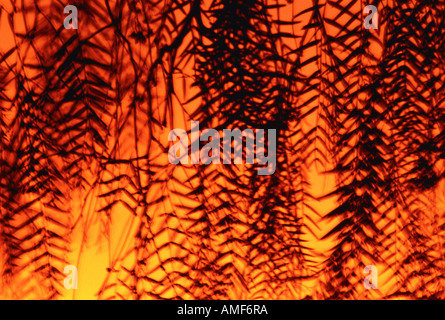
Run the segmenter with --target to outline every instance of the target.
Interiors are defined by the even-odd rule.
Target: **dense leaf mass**
[[[380,298],[445,299],[445,267],[443,241],[445,237],[445,71],[445,1],[373,1],[195,0],[71,0],[4,0],[0,2],[0,232],[0,297],[57,299],[71,294],[64,287],[65,265],[79,266],[79,277],[96,263],[81,256],[92,247],[105,254],[107,262],[96,267],[103,276],[94,293],[98,299],[371,299]],[[277,129],[276,170],[272,175],[258,175],[259,164],[169,164],[167,134],[174,128],[184,128],[192,137],[190,121],[199,121],[200,129]],[[366,265],[376,265],[379,273],[378,290],[366,290],[363,284]],[[64,29],[65,5],[76,5],[79,14],[78,29]],[[364,28],[364,7],[369,4],[378,8],[378,30]]]

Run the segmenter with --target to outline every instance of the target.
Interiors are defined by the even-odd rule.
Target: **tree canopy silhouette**
[[[276,299],[444,298],[444,273],[445,199],[444,195],[445,123],[445,3],[441,1],[364,1],[176,0],[100,0],[96,1],[14,0],[0,4],[0,30],[3,42],[0,46],[0,297],[57,299],[67,294],[63,284],[65,265],[79,265],[84,251],[93,246],[109,251],[103,281],[95,296],[100,299]],[[256,174],[260,164],[174,165],[168,162],[168,131],[182,127],[191,133],[190,120],[200,121],[200,129],[277,129],[276,171],[267,177]],[[377,265],[379,272],[379,290],[366,290],[363,285],[365,265]],[[377,6],[380,26],[376,30],[364,28],[364,6]],[[64,29],[64,6],[75,5],[79,13],[78,29]]]

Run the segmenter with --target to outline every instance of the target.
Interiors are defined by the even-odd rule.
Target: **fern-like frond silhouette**
[[[443,261],[444,221],[444,151],[445,95],[444,48],[445,6],[442,1],[355,1],[183,0],[61,1],[27,0],[1,4],[0,85],[0,270],[1,274],[0,297],[19,299],[56,299],[72,295],[63,285],[65,265],[79,267],[79,289],[72,297],[89,295],[101,299],[348,299],[399,298],[437,299],[444,297]],[[201,135],[205,129],[216,129],[222,138],[224,130],[265,130],[265,150],[274,142],[269,129],[276,130],[276,161],[272,175],[260,175],[261,163],[246,164],[247,150],[242,151],[243,164],[234,164],[234,155],[219,153],[220,164],[171,164],[168,158],[170,130],[182,127],[202,152],[207,143],[193,134],[197,121]],[[380,277],[378,290],[365,290],[363,267],[377,265]],[[364,28],[364,5],[376,5],[379,15],[378,30]],[[64,29],[64,6],[75,5],[79,13],[78,29]],[[97,282],[84,294],[82,276],[96,267]],[[200,156],[189,146],[190,158]],[[224,139],[218,145],[224,151]]]

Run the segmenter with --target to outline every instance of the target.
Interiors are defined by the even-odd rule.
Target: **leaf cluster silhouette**
[[[79,13],[79,29],[64,29],[63,3],[54,0],[10,1],[10,5],[0,5],[2,23],[11,29],[13,46],[0,54],[0,278],[1,297],[57,299],[63,295],[64,266],[74,264],[70,258],[76,230],[81,230],[80,255],[85,244],[107,243],[110,248],[106,278],[96,296],[101,299],[281,299],[444,298],[444,234],[445,85],[444,58],[445,3],[441,1],[300,1],[238,0],[100,1],[72,0]],[[173,165],[167,160],[169,130],[188,126],[191,120],[199,121],[200,129],[277,129],[276,172],[269,176],[257,175],[259,164]],[[379,266],[379,290],[366,290],[363,285],[365,265]],[[376,5],[379,15],[379,30],[365,30],[363,7],[368,4]],[[116,226],[127,225],[117,245],[112,241]],[[322,191],[319,179],[332,179],[334,183]],[[320,243],[330,243],[330,249],[322,249]],[[91,224],[98,226],[92,238]]]

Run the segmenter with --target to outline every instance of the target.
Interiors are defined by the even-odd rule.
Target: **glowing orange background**
[[[45,0],[0,0],[0,76],[3,96],[1,114],[6,142],[19,130],[12,122],[21,109],[17,101],[27,101],[13,98],[19,93],[18,84],[21,80],[26,90],[34,93],[34,102],[46,94],[46,88],[56,81],[64,59],[87,39],[93,44],[81,54],[90,65],[82,70],[82,61],[74,61],[65,74],[80,67],[77,77],[84,80],[98,81],[94,75],[108,83],[103,86],[87,87],[86,91],[98,98],[100,89],[109,97],[102,100],[108,112],[96,111],[107,129],[104,143],[97,140],[93,130],[85,130],[80,144],[86,153],[93,150],[103,157],[67,158],[55,160],[61,171],[65,169],[63,161],[74,161],[81,172],[75,180],[58,183],[65,196],[64,213],[52,208],[45,197],[15,215],[13,225],[19,226],[40,209],[44,214],[32,223],[34,229],[54,230],[70,244],[68,250],[56,251],[62,259],[49,259],[48,263],[61,272],[67,263],[78,267],[78,290],[66,290],[63,286],[63,274],[50,274],[54,279],[50,285],[34,259],[47,250],[44,246],[17,259],[21,267],[12,274],[3,274],[0,290],[0,297],[6,299],[95,299],[210,298],[198,284],[204,282],[227,281],[224,294],[215,294],[212,298],[245,299],[322,299],[334,296],[326,292],[327,282],[339,287],[334,270],[326,266],[333,249],[339,242],[335,237],[322,237],[344,220],[338,216],[329,220],[325,217],[342,201],[335,195],[326,197],[348,178],[331,172],[345,148],[336,154],[321,135],[312,146],[300,145],[289,158],[298,157],[308,193],[312,196],[292,205],[302,226],[300,238],[305,246],[300,253],[308,258],[303,264],[298,255],[283,260],[284,266],[260,265],[261,260],[267,261],[267,254],[258,254],[257,267],[248,266],[243,258],[253,254],[254,247],[226,240],[243,238],[249,231],[249,224],[262,224],[255,220],[257,209],[248,199],[218,192],[227,181],[220,178],[212,180],[208,176],[226,170],[222,165],[196,166],[175,166],[168,164],[167,151],[172,143],[167,141],[168,132],[174,128],[189,129],[191,116],[203,103],[201,98],[191,100],[200,90],[193,84],[197,66],[194,55],[186,50],[196,41],[197,21],[187,21],[192,1],[168,1],[155,5],[140,1],[109,1],[109,11],[105,1],[90,2],[78,0],[69,3]],[[272,24],[272,31],[293,34],[275,41],[277,52],[301,63],[314,55],[319,57],[299,68],[300,77],[308,77],[318,70],[324,70],[327,79],[335,81],[335,71],[326,71],[329,66],[336,66],[347,75],[338,88],[354,91],[368,80],[360,72],[345,73],[358,59],[371,74],[386,54],[389,21],[379,20],[379,30],[365,30],[360,20],[341,13],[338,5],[347,6],[346,2],[286,1],[263,1],[284,6],[267,9],[269,20],[295,21],[294,25]],[[407,267],[421,271],[408,281],[408,288],[423,288],[405,295],[398,291],[405,274],[398,271],[413,253],[407,214],[401,207],[389,208],[384,219],[375,219],[376,225],[388,235],[385,252],[374,250],[388,265],[376,261],[365,255],[352,258],[342,268],[354,285],[353,298],[360,299],[440,297],[443,289],[443,262],[444,182],[442,177],[434,188],[412,192],[422,204],[422,229],[429,238],[428,246],[434,248],[436,274],[423,275],[421,267]],[[288,140],[294,144],[317,125],[330,131],[321,103],[331,89],[320,84],[320,88],[303,92],[293,102],[306,116],[298,121],[289,121],[289,131],[300,132]],[[229,231],[210,236],[204,240],[197,236],[201,227],[191,219],[202,219],[204,203],[213,206],[229,205],[223,209],[226,215],[242,220],[244,224],[233,224]],[[374,35],[364,53],[339,66],[338,62],[352,54],[339,44],[332,49],[337,61],[323,54],[322,46],[303,46],[311,41],[345,36],[342,26],[361,31],[345,40],[350,48],[358,48],[365,33]],[[423,109],[444,108],[443,63],[430,70],[430,75],[409,75],[421,83],[431,75],[437,77],[434,96],[418,102]],[[199,265],[200,258],[211,256],[211,251],[227,253],[218,260],[220,266],[230,265],[228,269],[214,271],[209,280],[191,267]],[[79,29],[65,31],[63,7],[70,3],[79,8]],[[379,290],[364,290],[363,266],[376,265],[379,271]],[[73,101],[62,101],[69,88],[59,84],[51,93],[59,102],[53,102],[61,114],[69,114]],[[306,27],[314,18],[312,10],[295,17],[317,3],[325,5],[320,10],[327,34]],[[365,105],[369,94],[363,91],[352,101],[327,101],[333,114],[337,105]],[[171,52],[167,50],[156,68],[152,67],[163,52],[158,48],[171,46],[187,23],[194,26]],[[2,233],[1,243],[0,268],[5,273],[7,240]],[[349,12],[361,13],[365,3],[350,0]],[[39,198],[39,193],[27,192],[20,195],[23,202]],[[248,167],[238,166],[239,179],[246,184]],[[76,132],[72,131],[69,136],[47,134],[60,142],[72,139]],[[122,36],[111,25],[110,11],[116,16]],[[32,140],[39,131],[23,128],[25,137]],[[225,215],[220,212],[208,215],[213,224]],[[170,14],[164,10],[184,2],[183,7]],[[443,131],[443,123],[438,123],[431,132],[437,135]],[[2,160],[15,161],[8,151],[2,150]],[[443,159],[439,159],[433,169],[443,173]],[[385,6],[394,7],[398,3],[389,1],[378,4],[379,10]],[[51,62],[54,69],[39,69],[34,66]],[[218,126],[221,119],[216,114],[208,128]],[[202,23],[207,27],[216,22],[202,15]],[[212,5],[213,1],[204,1],[199,5],[203,11]],[[31,228],[17,231],[16,236],[25,237]],[[24,37],[41,30],[48,36]],[[35,237],[22,246],[33,246],[40,240]],[[61,47],[69,42],[59,60],[55,59]],[[394,129],[381,124],[380,130],[389,134]],[[10,209],[2,203],[2,220]],[[439,280],[429,285],[419,286],[437,276]],[[384,104],[372,103],[376,110],[384,110]],[[50,221],[55,216],[66,228]],[[344,251],[352,250],[353,244],[344,244]],[[207,177],[201,180],[192,177],[199,173]],[[263,184],[257,193],[268,192]],[[59,294],[52,296],[54,283]],[[444,5],[436,8],[438,17]],[[200,250],[204,244],[213,250]],[[14,72],[27,79],[13,77]],[[58,112],[50,113],[58,120]],[[417,2],[405,5],[414,8]],[[293,88],[300,91],[302,83]],[[228,190],[236,188],[228,183]],[[92,62],[96,58],[102,65]],[[192,214],[187,208],[196,209]],[[168,19],[160,19],[163,13]]]

